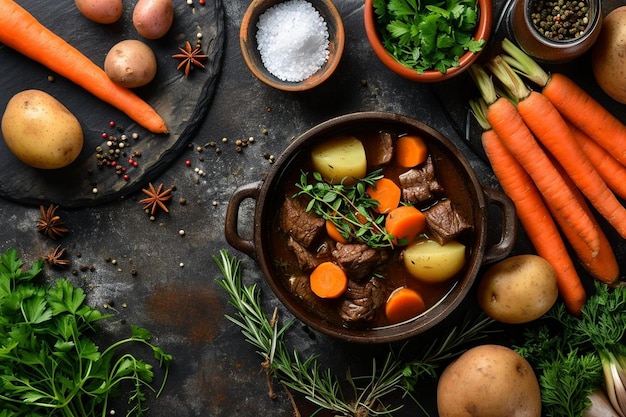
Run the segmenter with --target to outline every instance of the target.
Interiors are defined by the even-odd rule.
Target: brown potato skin
[[[47,93],[39,90],[24,90],[14,95],[9,101],[2,117],[1,124],[2,135],[9,150],[22,162],[33,167],[43,169],[56,169],[65,167],[74,161],[81,152],[83,145],[83,132],[78,120],[63,104]]]
[[[621,6],[610,12],[603,20],[601,32],[592,49],[592,65],[594,76],[598,84],[606,94],[618,102],[626,104],[626,6]]]
[[[133,13],[133,24],[138,33],[146,39],[158,39],[164,36],[172,26],[174,17],[174,9],[172,0],[139,0],[135,6]]]
[[[153,80],[156,75],[157,69],[157,60],[151,48],[140,40],[124,40],[113,46],[107,54],[104,64],[104,69],[107,75],[112,81],[121,86],[128,88],[134,88],[144,86]]]
[[[487,344],[475,347],[467,351],[445,368],[439,380],[437,388],[437,405],[439,417],[541,417],[541,400],[539,383],[530,364],[521,356],[511,349],[503,346]]]
[[[480,279],[477,291],[478,302],[481,308],[488,316],[502,323],[517,324],[530,322],[544,315],[554,304],[558,297],[557,277],[554,268],[544,259],[536,255],[527,254],[509,257],[491,266]]]
[[[88,19],[101,24],[111,24],[119,20],[123,13],[123,5],[121,0],[75,0],[76,7]]]

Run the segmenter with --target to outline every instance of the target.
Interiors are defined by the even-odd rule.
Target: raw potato
[[[113,46],[107,54],[104,64],[104,69],[108,77],[115,83],[128,88],[132,88],[144,86],[153,80],[157,71],[157,60],[151,48],[144,43],[138,40],[124,40]]]
[[[492,318],[503,323],[527,323],[540,317],[548,311],[556,302],[558,295],[557,279],[554,268],[544,259],[536,255],[517,255],[506,259],[495,264],[488,269],[480,280],[477,291],[478,295],[478,302],[483,311]]]
[[[339,183],[345,178],[344,184],[351,184],[355,183],[357,179],[363,178],[367,173],[367,160],[364,147],[361,141],[357,138],[353,136],[340,136],[327,141],[315,147],[311,152],[312,160],[315,170],[321,174],[323,178],[330,182]]]
[[[164,36],[172,26],[174,17],[174,9],[172,0],[139,0],[135,6],[133,13],[133,24],[138,33],[145,38],[150,39],[158,39]]]
[[[459,242],[455,241],[451,241],[443,245],[433,240],[422,238],[417,240],[406,248],[402,255],[405,267],[411,275],[421,281],[433,283],[446,281],[451,278],[461,270],[465,262],[465,246]]]
[[[123,13],[123,7],[122,0],[75,0],[75,3],[79,11],[87,18],[95,22],[103,24],[110,24],[119,20]]]
[[[611,97],[618,102],[626,104],[626,6],[621,6],[610,12],[603,20],[601,32],[592,49],[592,67],[595,78],[600,87]]]
[[[77,158],[83,148],[83,133],[79,121],[65,106],[49,94],[39,90],[25,90],[15,95],[9,100],[1,121],[1,128],[3,137],[10,151],[23,162],[36,168],[47,169],[55,169],[67,166]]]
[[[480,345],[465,352],[445,369],[439,380],[437,388],[437,404],[439,417],[541,417],[541,400],[539,383],[530,364],[520,355],[507,347],[496,345]]]

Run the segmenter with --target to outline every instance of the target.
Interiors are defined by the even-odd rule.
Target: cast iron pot
[[[482,187],[468,162],[452,142],[437,131],[423,123],[401,115],[382,112],[360,112],[337,117],[312,128],[292,142],[278,158],[265,179],[238,188],[231,197],[227,208],[225,224],[225,237],[231,246],[253,258],[260,267],[268,284],[280,301],[301,321],[312,328],[332,337],[351,342],[368,343],[392,342],[412,337],[432,328],[451,314],[467,296],[482,266],[502,259],[510,254],[516,238],[516,219],[514,204],[501,192]],[[410,321],[395,325],[369,329],[353,329],[325,320],[302,303],[283,283],[272,252],[273,242],[277,232],[273,220],[278,213],[285,196],[279,192],[282,179],[292,170],[300,171],[302,166],[297,164],[298,157],[309,153],[312,146],[322,140],[339,134],[367,129],[378,131],[384,129],[421,135],[427,141],[431,155],[437,159],[437,177],[456,206],[473,226],[474,234],[463,276],[441,301],[421,315]],[[255,201],[251,240],[243,238],[238,231],[240,209],[243,202],[251,199]],[[489,208],[499,209],[499,227],[490,223]],[[499,236],[491,236],[488,240],[488,229],[495,229]]]

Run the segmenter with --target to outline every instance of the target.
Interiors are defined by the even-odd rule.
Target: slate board
[[[42,170],[29,167],[13,156],[5,145],[4,140],[0,140],[0,196],[27,205],[55,203],[67,208],[94,206],[140,190],[148,181],[170,165],[185,147],[201,123],[210,105],[221,65],[224,42],[224,12],[221,0],[210,0],[201,5],[195,0],[192,6],[182,1],[175,1],[175,15],[173,27],[163,38],[153,41],[140,38],[132,24],[132,12],[136,1],[125,1],[124,16],[113,25],[103,25],[89,21],[78,12],[73,0],[42,1],[38,0],[17,0],[42,23],[73,45],[102,68],[106,54],[113,45],[124,39],[141,39],[151,46],[157,58],[158,69],[156,78],[147,86],[134,91],[154,107],[167,123],[170,133],[166,135],[155,135],[137,125],[121,112],[39,64],[0,44],[0,108],[2,113],[9,99],[18,92],[27,89],[40,89],[50,94],[63,103],[80,120],[85,140],[81,155],[70,166],[56,170]],[[129,140],[122,156],[118,160],[126,169],[127,181],[110,167],[97,167],[96,149],[99,144],[106,148],[103,132],[116,135],[137,133],[139,138]],[[176,67],[179,62],[171,57],[188,40],[194,46],[198,33],[202,33],[202,50],[210,56],[205,62],[206,69],[194,69],[188,79]],[[138,150],[137,167],[128,164],[129,157]],[[109,124],[112,120],[116,125],[113,129]],[[55,76],[53,81],[47,80],[50,75]]]

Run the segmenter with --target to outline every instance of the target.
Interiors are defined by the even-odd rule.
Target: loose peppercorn
[[[589,23],[589,3],[585,0],[535,0],[531,5],[531,12],[530,17],[534,27],[541,35],[548,39],[556,41],[568,41],[579,37],[583,34]]]

